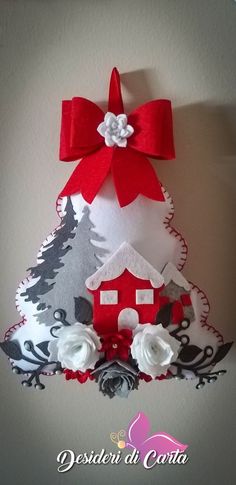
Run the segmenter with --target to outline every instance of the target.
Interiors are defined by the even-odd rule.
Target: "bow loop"
[[[76,97],[69,101],[62,101],[62,108],[61,132],[60,137],[60,160],[65,161],[72,161],[77,160],[98,148],[103,144],[103,140],[97,131],[97,127],[104,117],[103,111],[94,103],[84,98]]]
[[[166,160],[175,158],[174,142],[173,138],[172,117],[171,101],[164,99],[154,100],[142,105],[132,112],[128,117],[128,121],[134,128],[134,133],[129,142],[129,146],[136,150],[154,158],[164,159]]]

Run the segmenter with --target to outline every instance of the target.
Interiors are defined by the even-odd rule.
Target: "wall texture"
[[[235,196],[236,138],[235,134],[236,102],[235,88],[236,70],[236,3],[232,0],[76,0],[0,0],[0,67],[1,244],[1,337],[9,325],[19,320],[14,304],[15,288],[35,259],[37,250],[44,238],[58,222],[55,210],[56,196],[71,172],[72,165],[58,164],[58,149],[61,99],[81,95],[102,102],[107,98],[107,87],[110,70],[115,64],[120,69],[125,88],[124,101],[132,107],[154,97],[167,97],[173,100],[177,161],[159,164],[159,176],[174,198],[176,214],[174,224],[189,242],[189,257],[184,274],[206,291],[211,303],[210,319],[229,341],[235,336]],[[1,483],[18,485],[47,484],[140,484],[145,481],[151,484],[185,485],[234,483],[235,419],[235,356],[232,350],[225,363],[229,373],[215,384],[198,393],[190,383],[165,383],[143,387],[126,401],[104,399],[91,384],[81,387],[53,378],[45,392],[24,391],[9,370],[8,360],[1,355],[0,444]],[[109,452],[114,450],[108,434],[125,426],[133,415],[141,409],[149,415],[154,430],[165,430],[189,445],[190,462],[182,467],[165,466],[146,471],[140,466],[81,466],[64,475],[57,474],[56,456],[64,447],[80,451],[99,450],[105,446]]]

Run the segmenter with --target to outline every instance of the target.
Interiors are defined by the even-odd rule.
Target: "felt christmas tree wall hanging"
[[[22,376],[22,386],[44,389],[46,380],[40,377],[61,374],[68,380],[72,379],[81,384],[90,379],[96,382],[100,391],[111,398],[115,396],[127,397],[131,390],[137,389],[140,381],[146,382],[176,379],[193,379],[198,389],[227,371],[215,367],[226,355],[233,343],[225,343],[220,332],[208,323],[209,304],[205,294],[195,285],[186,280],[182,272],[187,256],[186,241],[171,224],[174,212],[172,200],[158,179],[156,172],[159,162],[150,162],[148,157],[158,160],[174,159],[175,155],[173,138],[171,102],[163,99],[151,101],[126,114],[123,105],[118,70],[114,68],[111,75],[108,106],[106,114],[96,104],[84,98],[78,97],[62,103],[60,147],[60,161],[80,161],[58,197],[57,206],[60,224],[42,244],[35,263],[17,289],[16,304],[22,321],[10,327],[0,345],[10,361],[13,372]]]

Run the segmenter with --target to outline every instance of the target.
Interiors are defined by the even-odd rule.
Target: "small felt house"
[[[160,301],[161,306],[168,303],[173,303],[172,312],[172,323],[178,324],[185,318],[190,319],[188,320],[193,321],[194,317],[194,310],[192,305],[191,296],[191,287],[190,283],[186,280],[181,272],[170,262],[169,262],[162,271],[162,275],[164,279],[165,287],[161,290]]]
[[[88,289],[93,295],[94,300],[93,311],[93,317],[94,327],[99,334],[102,334],[116,331],[124,326],[132,328],[138,323],[154,323],[160,306],[159,299],[159,294],[164,284],[164,277],[148,263],[132,246],[127,243],[123,243],[117,251],[90,277],[86,281],[86,285]]]

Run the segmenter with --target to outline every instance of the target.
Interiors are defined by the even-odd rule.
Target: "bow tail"
[[[115,148],[112,160],[112,166],[111,168],[117,195],[120,206],[123,207],[129,204],[137,198],[137,196],[141,194],[153,200],[160,201],[165,201],[161,185],[151,164],[145,156],[129,148],[124,149],[122,148]]]
[[[74,195],[72,194],[81,193],[84,199],[90,204],[91,204],[101,187],[110,170],[113,150],[103,146],[101,149],[83,158],[75,169],[67,183],[59,195],[60,197]]]

